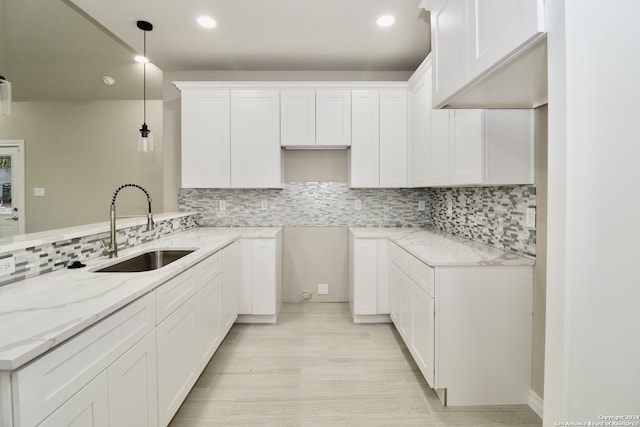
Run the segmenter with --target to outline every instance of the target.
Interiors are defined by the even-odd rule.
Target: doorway
[[[0,238],[9,237],[25,233],[25,201],[24,197],[25,181],[24,154],[24,140],[0,140]]]

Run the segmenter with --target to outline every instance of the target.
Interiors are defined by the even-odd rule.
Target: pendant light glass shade
[[[0,76],[0,115],[10,116],[11,114],[12,93],[11,90],[11,83],[2,76]]]
[[[154,150],[153,137],[151,130],[148,127],[146,123],[146,63],[149,61],[143,61],[143,111],[144,109],[143,123],[141,127],[138,131],[137,144],[137,150],[140,152],[150,152]],[[137,27],[143,31],[143,55],[146,59],[146,32],[153,30],[153,25],[146,21],[137,21]]]

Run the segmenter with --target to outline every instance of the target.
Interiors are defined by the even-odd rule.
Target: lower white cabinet
[[[349,304],[354,323],[389,322],[389,270],[388,239],[356,238],[350,231],[349,242]]]
[[[430,386],[435,389],[443,404],[452,406],[475,405],[527,404],[530,385],[532,330],[532,286],[533,274],[531,266],[428,266],[394,243],[390,243],[390,310],[391,318],[420,370]]]
[[[196,299],[192,297],[157,326],[158,391],[159,426],[166,426],[175,414],[195,382],[199,373],[196,369]]]
[[[68,400],[41,423],[37,426],[44,427],[58,427],[62,426],[85,427],[109,427],[109,419],[108,381],[106,372],[103,372],[77,392],[73,397]]]
[[[222,250],[222,294],[221,323],[223,330],[223,335],[227,333],[238,317],[238,302],[236,280],[237,282],[237,271],[238,243],[234,242]]]
[[[279,312],[282,301],[282,235],[280,231],[275,238],[244,238],[239,241],[238,298],[238,323],[275,323]]]
[[[108,392],[109,422],[111,426],[158,426],[157,381],[156,338],[155,329],[118,359],[107,369],[108,381]]]
[[[199,371],[202,371],[209,361],[218,347],[222,340],[223,335],[222,324],[222,274],[219,274],[209,280],[196,295],[196,366]]]

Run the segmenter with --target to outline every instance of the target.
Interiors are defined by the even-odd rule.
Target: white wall
[[[624,0],[601,1],[589,0],[547,0],[549,68],[549,189],[547,301],[544,426],[553,426],[562,421],[597,421],[599,416],[640,413],[640,288],[638,274],[640,227],[637,222],[640,203],[638,188],[640,181],[640,55],[639,51],[640,29],[636,21],[640,13],[640,2]]]

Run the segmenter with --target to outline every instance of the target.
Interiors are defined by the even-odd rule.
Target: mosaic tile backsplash
[[[205,226],[352,226],[365,227],[418,227],[425,226],[429,223],[428,210],[418,211],[418,201],[428,202],[428,191],[424,189],[349,189],[346,183],[332,182],[293,182],[284,184],[283,189],[181,189],[179,196],[179,206],[181,210],[194,210],[203,212],[201,224]],[[219,201],[225,201],[225,210],[219,210]],[[355,208],[356,199],[361,201],[361,210]],[[267,202],[268,210],[262,210],[262,202]]]
[[[14,273],[1,279],[0,286],[15,282],[64,268],[73,261],[84,261],[101,256],[103,248],[100,242],[108,243],[110,239],[109,231],[56,242],[0,254],[0,258],[14,256],[16,269]],[[153,231],[146,231],[146,224],[118,230],[116,238],[119,250],[134,247],[166,236],[173,233],[196,227],[198,226],[196,219],[199,215],[191,215],[183,217],[157,221]]]
[[[535,256],[535,229],[525,228],[524,218],[526,207],[536,207],[536,194],[534,186],[410,189],[349,189],[346,183],[328,182],[292,182],[284,184],[284,189],[181,189],[179,196],[180,209],[201,211],[203,215],[200,224],[204,226],[346,226],[369,227],[418,227],[429,226],[501,249],[529,256]],[[425,211],[418,211],[418,201],[425,201]],[[447,213],[447,200],[452,201],[452,214]],[[362,205],[360,211],[355,209],[356,198],[360,200]],[[219,201],[225,201],[225,210],[219,210]],[[267,202],[268,210],[262,210],[261,202]]]
[[[531,186],[503,187],[435,188],[430,189],[430,225],[436,229],[444,231],[492,246],[502,250],[509,251],[528,256],[535,257],[536,253],[536,229],[525,227],[525,215],[527,207],[536,208],[536,188]],[[450,214],[448,210],[449,201],[452,207]]]

